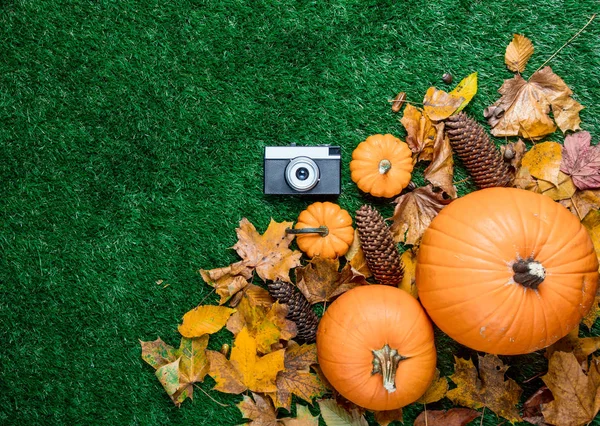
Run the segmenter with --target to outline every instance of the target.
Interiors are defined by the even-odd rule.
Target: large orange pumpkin
[[[590,309],[596,293],[598,282],[598,260],[590,237],[577,218],[565,208],[548,197],[515,188],[490,188],[471,193],[454,201],[441,211],[424,234],[417,259],[416,280],[420,299],[432,320],[453,339],[466,346],[484,352],[508,355],[530,353],[552,344],[573,330]]]
[[[313,232],[305,234],[298,234],[296,240],[298,247],[310,257],[318,256],[328,258],[335,258],[345,254],[348,250],[354,239],[354,229],[352,226],[352,219],[348,212],[342,209],[339,205],[329,202],[315,202],[302,211],[295,226],[296,233],[300,230],[322,230],[322,233]]]
[[[319,324],[317,335],[317,348],[319,364],[326,378],[341,395],[358,405],[371,410],[393,410],[414,402],[426,391],[435,373],[436,355],[431,324],[420,304],[406,292],[395,287],[380,285],[365,285],[353,289],[343,294],[329,306]]]
[[[389,198],[399,194],[410,182],[413,168],[412,153],[407,144],[390,134],[383,135],[377,134],[368,137],[365,141],[361,142],[353,152],[350,164],[351,178],[361,190],[374,196]]]

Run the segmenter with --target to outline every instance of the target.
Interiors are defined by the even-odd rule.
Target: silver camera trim
[[[293,159],[290,162],[286,167],[285,174],[285,178],[289,186],[293,189],[299,192],[305,192],[310,190],[316,186],[320,179],[320,174],[318,165],[309,157],[301,156]],[[303,167],[309,170],[309,174],[307,179],[303,181],[296,177],[296,172],[299,168]]]

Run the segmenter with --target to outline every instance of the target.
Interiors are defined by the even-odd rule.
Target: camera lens
[[[309,176],[309,172],[306,168],[302,167],[297,169],[295,174],[298,179],[302,181],[306,180]]]
[[[285,177],[288,184],[293,190],[300,192],[305,192],[310,190],[316,186],[320,179],[319,169],[315,161],[308,157],[296,157],[290,161],[285,170]]]

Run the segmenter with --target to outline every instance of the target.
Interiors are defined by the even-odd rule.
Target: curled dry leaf
[[[448,93],[442,90],[437,89],[434,87],[430,87],[427,91],[423,100],[424,108],[424,112],[430,120],[436,122],[444,120],[454,113],[462,105],[466,98],[455,93]]]
[[[436,130],[431,120],[424,114],[422,110],[408,104],[404,110],[403,116],[400,121],[405,128],[407,133],[406,142],[413,153],[413,163],[420,161],[432,161],[434,142]]]
[[[239,304],[237,308],[237,312],[232,315],[227,322],[227,329],[237,336],[242,329],[246,328],[251,336],[255,339],[257,346],[257,352],[262,354],[270,352],[273,344],[277,343],[281,340],[289,340],[296,335],[296,327],[295,323],[286,319],[288,309],[286,305],[282,305],[276,302],[269,306],[254,303],[248,296],[244,296]]]
[[[160,338],[152,342],[140,342],[142,347],[142,359],[156,370],[155,374],[172,401],[178,406],[187,398],[193,399],[193,383],[202,382],[208,371],[208,360],[205,353],[208,342],[209,336],[205,335],[195,339],[182,338],[179,349],[174,348],[164,343]]]
[[[576,187],[581,190],[600,188],[600,146],[591,146],[591,136],[589,132],[583,131],[568,135],[565,139],[562,154],[562,162],[560,168],[561,171],[571,176]]]
[[[573,353],[555,352],[549,360],[548,373],[541,378],[552,393],[554,400],[542,406],[542,410],[545,421],[549,423],[563,426],[578,426],[586,424],[592,421],[600,409],[600,359],[593,358],[587,370],[587,375],[582,369],[580,364]]]
[[[278,223],[272,219],[266,231],[263,235],[258,234],[255,227],[244,217],[240,222],[240,226],[236,230],[238,241],[233,247],[244,261],[247,267],[254,268],[259,276],[264,280],[276,280],[278,279],[290,282],[289,274],[289,270],[300,265],[300,258],[302,253],[298,251],[292,251],[288,247],[294,237],[292,234],[288,235],[285,230],[292,227],[293,222],[286,222]]]
[[[440,400],[445,397],[448,390],[448,380],[444,377],[440,377],[440,371],[436,369],[434,378],[430,386],[426,391],[416,402],[422,404],[427,404],[439,401]]]
[[[280,424],[277,418],[276,411],[267,399],[255,393],[251,393],[253,398],[245,394],[242,401],[236,405],[241,411],[243,418],[251,420],[250,425],[261,426],[279,426]]]
[[[357,410],[346,411],[343,407],[339,406],[335,400],[331,399],[324,400],[322,399],[317,401],[320,407],[321,415],[328,426],[340,425],[349,426],[368,426],[368,423],[364,416]]]
[[[481,415],[481,413],[475,410],[467,408],[453,408],[446,411],[442,410],[424,411],[420,413],[415,420],[414,426],[465,426],[472,421]]]
[[[524,421],[540,426],[547,426],[548,424],[544,420],[542,412],[542,406],[550,402],[554,399],[551,392],[547,386],[543,386],[530,397],[523,405],[523,412],[522,417]]]
[[[519,136],[528,139],[537,140],[555,131],[557,123],[563,132],[570,130],[576,131],[580,129],[579,111],[584,108],[570,97],[572,92],[562,79],[552,72],[551,67],[545,67],[532,75],[527,82],[518,74],[511,79],[505,81],[499,91],[501,98],[485,110],[484,114],[492,128],[491,133],[497,137]],[[549,115],[551,107],[556,124]]]
[[[357,273],[362,275],[366,278],[372,277],[372,274],[368,267],[365,255],[360,243],[360,239],[358,235],[358,231],[359,230],[355,229],[353,242],[349,250],[345,255],[346,259],[351,266]]]
[[[529,168],[525,166],[521,166],[517,171],[513,180],[513,185],[514,187],[526,190],[537,193],[541,193],[541,189],[539,188],[538,181],[529,173]]]
[[[252,269],[248,267],[244,261],[240,261],[226,267],[209,270],[201,270],[199,271],[204,281],[211,286],[215,288],[216,293],[221,297],[219,304],[221,305],[228,301],[231,297],[248,285],[248,280],[252,278]]]
[[[425,169],[424,174],[425,179],[430,182],[433,186],[441,189],[447,193],[452,199],[457,197],[456,187],[453,185],[454,171],[454,165],[452,153],[452,148],[448,137],[444,131],[444,123],[435,124],[436,134],[434,144],[432,161],[429,166]]]
[[[365,277],[352,268],[348,263],[341,272],[338,272],[339,266],[339,259],[333,259],[321,258],[317,256],[310,261],[305,267],[296,268],[297,286],[311,304],[328,301],[357,286],[367,284]]]
[[[466,360],[455,357],[455,372],[450,378],[458,387],[447,392],[447,396],[453,403],[476,409],[485,406],[500,416],[512,422],[521,421],[516,405],[518,404],[522,390],[513,379],[504,380],[505,371],[510,367],[504,365],[500,359],[494,355],[487,354],[483,357],[479,356],[479,374],[470,359]]]
[[[374,413],[375,421],[381,426],[387,426],[391,423],[395,421],[403,422],[403,412],[402,408],[394,410],[382,411],[375,411]]]
[[[234,309],[221,306],[203,305],[195,308],[185,314],[183,318],[183,322],[178,328],[180,334],[188,338],[199,337],[205,334],[212,334],[220,330],[227,322],[229,318],[235,311]]]
[[[544,142],[533,146],[522,158],[522,166],[528,168],[530,174],[536,178],[546,180],[555,186],[559,185],[560,166],[562,159],[562,146],[555,142]]]
[[[239,394],[248,389],[255,392],[273,392],[277,391],[276,380],[277,372],[284,370],[284,349],[278,350],[261,357],[257,354],[257,343],[245,327],[240,331],[235,339],[229,360],[221,353],[217,351],[205,351],[210,364],[209,374],[216,382],[214,389],[221,392]]]
[[[445,199],[442,192],[434,192],[431,184],[427,186],[418,188],[399,197],[395,201],[396,205],[393,217],[393,223],[390,228],[396,242],[401,242],[414,245],[419,242],[424,232],[430,224],[432,220],[439,212],[444,207],[452,201],[451,199]]]
[[[322,395],[327,389],[317,375],[313,374],[310,370],[311,366],[317,364],[317,353],[315,344],[305,344],[301,346],[291,340],[285,352],[284,363],[285,369],[277,374],[276,383],[277,391],[269,395],[276,406],[291,411],[292,395],[295,395],[307,402],[311,403],[313,399]]]
[[[519,34],[514,34],[511,43],[507,46],[505,54],[505,64],[507,65],[508,69],[514,72],[523,73],[527,63],[534,51],[534,48],[531,40],[524,36]]]
[[[510,165],[510,168],[514,171],[518,170],[521,166],[522,159],[525,154],[527,150],[526,146],[522,139],[520,139],[516,142],[511,142],[501,146],[501,154],[506,162]]]

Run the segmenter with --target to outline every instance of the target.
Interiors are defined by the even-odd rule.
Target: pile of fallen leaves
[[[319,425],[319,420],[304,403],[316,404],[326,425],[368,425],[364,410],[341,397],[319,371],[315,344],[295,342],[296,324],[286,319],[287,307],[272,299],[264,283],[275,280],[292,281],[310,303],[326,305],[347,290],[373,281],[357,238],[344,258],[332,260],[316,257],[308,262],[292,245],[294,236],[285,232],[293,223],[272,221],[262,236],[248,220],[243,219],[236,230],[238,239],[234,247],[241,260],[225,267],[199,272],[220,298],[219,305],[201,305],[186,313],[178,330],[182,337],[178,349],[160,340],[142,343],[142,358],[155,369],[156,376],[176,406],[193,396],[195,385],[209,376],[216,382],[213,391],[244,395],[238,406],[243,417],[255,425]],[[484,112],[494,136],[519,139],[503,144],[501,151],[513,174],[512,186],[549,196],[577,215],[589,232],[600,256],[600,147],[591,145],[591,134],[580,129],[579,112],[583,107],[571,97],[573,91],[548,67],[538,69],[526,81],[521,74],[533,52],[533,44],[526,38],[516,34],[506,50],[505,63],[516,74],[499,88],[501,97]],[[600,337],[580,338],[578,328],[540,354],[548,359],[547,371],[539,373],[544,385],[519,406],[523,392],[519,384],[504,376],[509,367],[494,355],[479,356],[475,365],[471,359],[455,358],[454,373],[446,377],[437,376],[425,394],[414,404],[423,409],[415,421],[416,425],[464,425],[481,416],[479,409],[487,409],[510,422],[526,421],[533,424],[582,425],[591,422],[600,410],[600,359],[591,355],[600,348]],[[401,243],[404,277],[399,287],[417,297],[414,275],[416,256],[423,233],[440,210],[457,198],[452,148],[443,121],[466,107],[477,91],[477,73],[472,73],[449,92],[432,87],[427,90],[421,108],[407,102],[401,121],[407,132],[406,141],[413,153],[413,163],[429,162],[424,174],[427,185],[420,187],[411,186],[395,200],[396,205],[390,228],[397,243]],[[225,327],[232,335],[231,349],[227,343],[219,351],[207,350],[210,336]],[[402,410],[374,413],[375,420],[383,426],[402,419]],[[590,329],[600,314],[600,295],[583,323]],[[445,398],[458,406],[447,410],[427,410],[427,405]],[[567,134],[563,144],[540,140],[558,129]]]

